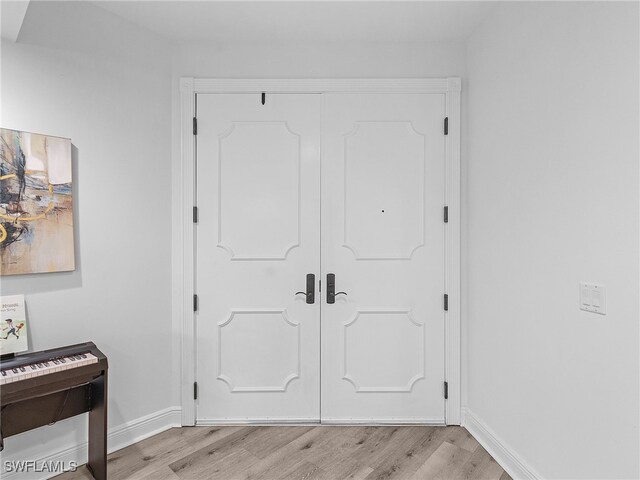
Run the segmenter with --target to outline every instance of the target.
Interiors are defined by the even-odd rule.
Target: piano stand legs
[[[89,413],[89,423],[88,462],[87,466],[96,480],[107,480],[107,375],[105,374],[96,379],[92,382],[91,395],[92,408]]]

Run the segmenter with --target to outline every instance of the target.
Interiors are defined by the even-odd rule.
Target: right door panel
[[[322,420],[326,422],[368,422],[445,423],[445,404],[443,393],[444,371],[444,224],[445,146],[443,128],[445,96],[441,94],[325,94],[324,99],[322,159],[322,327]],[[328,273],[335,273],[335,292],[346,292],[335,297],[335,303],[328,303],[326,283]]]

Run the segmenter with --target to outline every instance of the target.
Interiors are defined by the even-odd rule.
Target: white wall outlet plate
[[[580,305],[580,309],[586,311],[603,315],[606,315],[606,289],[604,285],[600,284],[584,282],[580,282],[579,285]]]

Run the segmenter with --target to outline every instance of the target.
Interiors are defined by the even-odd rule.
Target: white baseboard
[[[284,419],[262,418],[223,418],[215,419],[200,419],[196,420],[196,426],[203,426],[232,425],[255,425],[259,426],[288,425],[359,425],[371,426],[382,425],[388,426],[391,425],[415,425],[444,426],[444,419],[425,418],[395,419],[354,419],[332,418],[323,418],[322,421],[312,418],[290,418]]]
[[[443,418],[401,418],[379,419],[356,419],[334,418],[323,418],[322,423],[324,425],[351,425],[376,426],[380,425],[389,426],[415,425],[420,426],[444,426],[445,422]]]
[[[109,429],[107,442],[108,454],[174,427],[181,427],[181,407],[170,407]],[[74,461],[77,465],[83,465],[87,462],[88,446],[87,441],[80,444],[67,446],[54,451],[44,451],[33,456],[38,466],[44,463],[52,464],[56,462],[67,465]],[[25,478],[32,480],[43,480],[59,474],[61,472],[12,472],[2,472],[2,480]]]
[[[317,425],[320,423],[318,419],[310,418],[287,418],[283,419],[265,418],[251,418],[242,417],[238,418],[227,418],[197,419],[196,422],[196,426],[208,426],[231,425],[244,425],[265,426],[288,425]]]
[[[538,474],[512,449],[507,445],[482,421],[467,408],[463,406],[462,411],[462,424],[469,432],[502,467],[514,480],[535,480],[543,478]]]

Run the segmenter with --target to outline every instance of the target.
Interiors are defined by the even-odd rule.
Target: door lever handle
[[[305,295],[307,304],[315,304],[315,274],[307,274],[306,279],[306,292],[296,292],[295,295],[301,294]]]
[[[328,304],[335,304],[335,297],[338,295],[347,295],[347,293],[342,291],[335,293],[335,274],[329,273],[327,276],[327,293],[326,300]]]

